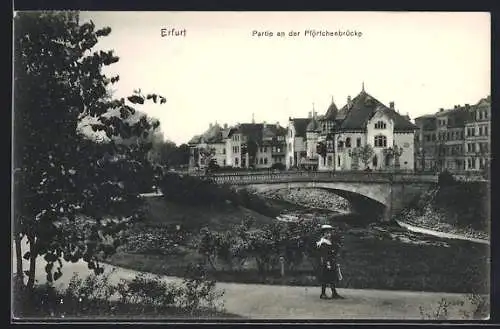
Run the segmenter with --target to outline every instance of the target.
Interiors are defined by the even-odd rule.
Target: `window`
[[[434,134],[436,133],[432,134],[432,141],[435,141],[436,139],[436,134]]]
[[[478,135],[481,136],[482,136],[483,132],[483,128],[484,127],[480,126],[478,131]]]
[[[351,139],[348,137],[347,136],[345,144],[346,148],[350,148],[351,146]]]
[[[431,136],[429,135],[425,135],[425,139],[428,143],[431,139]]]
[[[226,153],[226,149],[224,148],[222,152],[225,156]]]
[[[339,168],[341,164],[341,159],[339,154],[338,156],[338,164]]]
[[[382,121],[377,121],[379,122],[376,122],[374,126],[376,130],[377,129],[386,129],[386,123]]]
[[[328,157],[328,161],[327,159],[328,166],[332,167],[330,166],[332,166],[332,162],[333,160],[331,155],[329,156]]]
[[[484,114],[484,118],[487,119],[488,117],[488,111],[485,111]]]
[[[267,166],[268,162],[268,158],[264,158],[264,164],[266,164]]]
[[[223,166],[226,166],[226,159],[223,159]]]
[[[375,147],[386,147],[387,145],[387,140],[386,136],[380,135],[376,136],[375,135],[374,142]]]
[[[239,158],[235,158],[235,166],[239,166]]]
[[[259,158],[259,164],[263,164],[263,158]]]
[[[361,147],[361,138],[357,138],[356,143],[356,147]]]
[[[338,148],[341,149],[345,146],[344,145],[343,141],[339,140],[338,143]]]

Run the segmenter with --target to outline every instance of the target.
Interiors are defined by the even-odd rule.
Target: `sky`
[[[101,38],[96,49],[113,50],[121,60],[105,69],[108,75],[119,74],[121,79],[113,87],[116,97],[128,96],[138,87],[145,93],[156,92],[167,98],[167,103],[160,105],[148,104],[136,108],[160,120],[164,138],[180,144],[205,131],[211,122],[232,125],[251,122],[253,116],[256,122],[278,123],[287,127],[289,117],[305,117],[314,109],[320,115],[324,114],[333,99],[339,108],[345,105],[348,96],[355,97],[361,90],[364,82],[365,91],[386,105],[393,101],[397,110],[413,118],[462,104],[473,104],[490,94],[491,42],[489,13],[389,12],[82,12],[81,21],[93,20],[97,28],[109,27],[113,30],[109,36]],[[357,32],[352,36],[304,36],[305,30]],[[254,31],[274,33],[272,37],[255,35]],[[173,28],[182,35],[162,36]],[[300,32],[295,36],[289,36],[290,31]],[[277,32],[285,32],[285,37],[277,36]]]

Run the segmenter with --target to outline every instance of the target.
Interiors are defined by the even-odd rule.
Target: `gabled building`
[[[188,142],[191,150],[190,164],[189,167],[192,168],[198,167],[199,168],[204,168],[208,166],[208,162],[214,159],[217,165],[222,166],[226,166],[226,141],[229,130],[226,123],[222,128],[217,122],[214,124],[210,123],[208,129],[203,134],[195,136]]]
[[[226,142],[226,161],[228,166],[244,168],[269,168],[278,162],[285,166],[286,158],[286,136],[287,132],[285,128],[279,125],[279,123],[271,124],[265,123],[247,123],[239,124],[229,130]]]

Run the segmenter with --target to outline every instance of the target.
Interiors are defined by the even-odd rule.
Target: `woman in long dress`
[[[320,239],[316,244],[319,252],[319,257],[320,257],[318,278],[321,284],[321,292],[320,299],[327,299],[326,290],[328,284],[331,288],[332,294],[331,298],[342,298],[336,290],[337,283],[342,279],[338,262],[338,256],[341,246],[340,236],[336,233],[330,225],[323,225],[322,228],[323,233]]]

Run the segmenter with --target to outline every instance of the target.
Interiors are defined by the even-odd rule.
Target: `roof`
[[[227,135],[227,132],[220,125],[216,123],[216,124],[210,126],[203,134],[194,136],[189,142],[189,144],[195,144],[202,143],[202,142],[211,144],[218,143],[223,143],[226,135]]]
[[[341,130],[358,130],[365,129],[367,121],[374,115],[376,111],[383,110],[390,118],[394,120],[394,131],[407,131],[416,129],[416,126],[409,120],[394,110],[389,108],[363,90],[351,102],[351,106],[345,105],[339,112],[336,119],[344,119],[340,127]]]
[[[291,118],[290,120],[292,123],[295,129],[295,135],[298,137],[306,137],[306,129],[308,124],[311,119],[309,118]]]
[[[258,143],[262,143],[263,138],[273,138],[280,135],[285,136],[287,132],[286,128],[276,124],[248,123],[244,123],[238,125],[230,130],[230,131],[227,135],[228,137],[235,133],[239,133],[245,136],[248,141],[252,140]]]
[[[327,110],[326,114],[322,117],[319,119],[324,120],[335,120],[339,111],[332,98],[332,102],[331,104]]]

